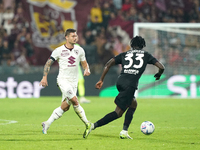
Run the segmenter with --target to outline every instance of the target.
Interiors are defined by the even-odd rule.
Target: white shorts
[[[57,79],[57,84],[62,94],[62,101],[66,100],[66,102],[70,105],[71,105],[71,101],[70,101],[75,95],[76,97],[77,89],[77,83],[71,82],[66,79],[62,79],[64,78],[60,79]]]

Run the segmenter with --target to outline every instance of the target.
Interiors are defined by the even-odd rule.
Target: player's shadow
[[[114,135],[107,135],[107,134],[92,134],[91,136],[95,136],[100,138],[119,138],[119,136],[114,136]],[[90,135],[89,135],[90,136]]]

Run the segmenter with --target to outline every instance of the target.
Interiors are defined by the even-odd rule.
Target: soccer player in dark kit
[[[112,66],[120,64],[122,65],[122,69],[117,81],[116,85],[119,92],[115,99],[115,104],[117,105],[115,111],[111,112],[104,116],[104,117],[93,124],[91,126],[87,135],[85,136],[87,137],[91,131],[98,127],[100,127],[109,123],[121,117],[125,111],[125,118],[123,126],[123,130],[121,131],[119,135],[121,139],[132,139],[128,134],[128,129],[131,122],[133,118],[133,115],[137,107],[137,102],[134,95],[136,90],[138,86],[138,82],[145,69],[148,63],[156,66],[158,68],[158,72],[154,76],[156,80],[159,80],[165,68],[160,62],[149,53],[142,48],[146,46],[145,41],[141,36],[137,36],[131,39],[130,43],[131,49],[126,52],[121,53],[108,61],[105,66],[102,74],[99,81],[98,81],[95,86],[98,90],[99,89],[101,88],[103,84],[104,78],[107,73]]]

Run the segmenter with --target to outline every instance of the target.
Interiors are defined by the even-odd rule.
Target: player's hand
[[[47,79],[43,78],[40,83],[39,85],[43,87],[49,86],[48,85]]]
[[[95,86],[96,89],[101,89],[102,85],[103,85],[103,81],[98,81]]]
[[[157,79],[155,80],[159,80],[161,76],[161,74],[157,73],[153,76]]]
[[[86,69],[84,72],[84,76],[89,76],[91,74],[89,69]]]

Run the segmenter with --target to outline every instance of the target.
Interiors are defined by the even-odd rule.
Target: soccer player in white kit
[[[60,89],[62,93],[62,101],[61,106],[55,109],[47,121],[42,122],[42,126],[43,128],[42,130],[44,134],[47,134],[47,131],[52,123],[57,119],[58,119],[62,116],[64,112],[68,111],[72,103],[75,112],[84,123],[87,126],[83,135],[83,138],[87,138],[85,136],[89,130],[91,126],[91,124],[87,119],[84,109],[79,104],[77,96],[76,97],[78,82],[78,68],[80,61],[84,71],[84,76],[88,76],[90,75],[90,71],[89,66],[85,57],[85,53],[82,47],[75,45],[78,39],[78,37],[75,29],[67,29],[65,33],[66,42],[67,43],[55,49],[52,53],[50,57],[47,61],[44,67],[44,71],[42,80],[41,80],[40,84],[44,87],[48,86],[47,77],[48,74],[50,70],[50,66],[57,60],[59,65],[59,72],[57,78],[57,84]]]

